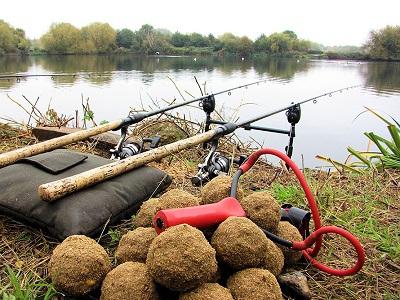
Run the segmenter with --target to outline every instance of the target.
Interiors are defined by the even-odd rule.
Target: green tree
[[[268,37],[264,34],[262,34],[259,38],[258,37],[254,43],[254,50],[257,52],[270,52],[270,41]]]
[[[207,38],[202,35],[198,33],[191,33],[189,37],[190,41],[190,46],[197,47],[205,47],[209,46],[209,43]]]
[[[119,47],[121,47],[129,49],[134,44],[135,40],[135,36],[134,32],[129,29],[125,28],[121,30],[119,30],[117,31],[116,38],[116,45]]]
[[[294,32],[290,30],[286,30],[282,32],[282,33],[287,35],[290,39],[295,40],[299,39],[298,38],[295,32]]]
[[[135,49],[145,54],[153,54],[157,52],[166,52],[170,50],[171,46],[170,42],[172,38],[169,34],[164,34],[162,30],[155,30],[150,24],[144,24],[139,30],[135,32],[136,38]]]
[[[207,36],[208,42],[208,43],[213,49],[213,51],[220,51],[223,47],[223,46],[220,40],[216,38],[211,33]]]
[[[233,53],[237,53],[239,46],[239,38],[233,34],[231,33],[224,33],[223,35],[219,37],[219,39],[221,42],[224,49],[228,52]]]
[[[23,52],[27,52],[30,47],[30,43],[25,36],[25,32],[21,29],[15,29],[7,23],[0,19],[0,53],[7,53],[19,51]]]
[[[93,46],[96,52],[101,53],[105,53],[109,52],[114,49],[115,49],[116,45],[116,38],[117,34],[115,30],[107,23],[102,23],[96,22],[82,28],[81,30],[84,41],[88,42],[89,47]]]
[[[14,30],[14,34],[15,44],[18,50],[23,51],[21,52],[26,52],[29,50],[30,46],[31,45],[29,41],[26,37],[25,35],[25,31],[19,28],[18,28]]]
[[[181,47],[188,46],[190,42],[190,38],[188,35],[177,32],[175,32],[171,37],[171,44],[176,47]]]
[[[306,52],[310,51],[311,47],[311,42],[308,40],[301,39],[297,39],[293,41],[293,50],[296,50],[302,52]]]
[[[366,50],[372,58],[375,58],[389,60],[400,60],[400,26],[386,26],[385,28],[375,31],[371,31],[368,39],[365,45]]]
[[[248,55],[252,53],[253,51],[253,41],[246,36],[244,36],[240,38],[238,42],[238,53],[242,55]]]
[[[82,39],[81,33],[79,29],[68,23],[59,23],[51,25],[51,26],[48,32],[41,37],[41,42],[43,46],[44,50],[50,53],[57,53],[61,54],[76,53],[81,49]]]
[[[136,32],[138,45],[139,46],[139,50],[144,53],[147,54],[152,51],[155,47],[155,34],[153,26],[149,25],[150,24],[145,24]]]
[[[270,45],[270,51],[273,53],[283,53],[288,52],[292,50],[293,42],[293,41],[290,36],[284,33],[273,33],[268,37]]]
[[[15,50],[13,31],[9,24],[5,22],[2,20],[0,20],[0,55],[2,52],[5,53],[10,52],[14,50]]]

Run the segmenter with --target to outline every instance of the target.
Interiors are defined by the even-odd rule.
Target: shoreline
[[[212,57],[224,59],[225,58],[245,58],[249,59],[266,58],[301,58],[306,59],[329,60],[335,61],[340,60],[360,61],[367,62],[393,62],[395,63],[400,62],[400,59],[385,59],[369,57],[368,55],[360,53],[341,53],[333,52],[315,53],[299,52],[277,53],[255,53],[243,55],[236,53],[223,53],[219,52],[205,53],[198,53],[194,52],[180,55],[173,52],[172,53],[152,54],[147,54],[131,51],[113,51],[115,52],[103,53],[46,53],[42,52],[32,53],[7,53],[0,55],[0,59],[8,57],[39,57],[74,56],[79,56],[83,57],[88,56],[119,56],[130,55],[139,57],[162,58],[174,58],[197,57]]]

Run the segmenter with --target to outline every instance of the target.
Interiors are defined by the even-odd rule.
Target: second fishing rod
[[[156,148],[150,150],[137,155],[128,157],[122,160],[117,160],[109,164],[96,168],[87,171],[73,176],[41,185],[38,190],[39,195],[43,200],[51,202],[67,195],[114,177],[149,163],[163,158],[189,148],[206,142],[215,141],[222,137],[232,133],[239,128],[244,128],[252,123],[287,110],[287,107],[264,113],[250,119],[236,123],[226,123],[203,133]],[[356,87],[352,86],[323,94],[299,102],[291,105],[292,106],[300,105],[336,93]]]
[[[146,112],[131,113],[125,118],[112,121],[105,124],[88,129],[76,132],[49,140],[4,153],[0,154],[0,168],[14,163],[20,159],[53,150],[88,138],[111,130],[115,131],[121,129],[121,138],[116,149],[113,150],[113,158],[120,158],[121,148],[129,126],[136,124],[147,118],[181,107],[197,102],[201,103],[205,100],[221,94],[227,93],[261,83],[267,82],[267,79],[262,79],[257,81],[242,85],[227,89],[208,95],[185,101],[152,111]]]
[[[315,102],[320,98],[329,96],[358,86],[359,85],[342,88],[318,95],[289,105],[263,114],[255,118],[237,123],[238,127],[248,130],[254,130],[289,135],[289,140],[287,145],[285,148],[286,155],[291,159],[293,152],[293,145],[296,134],[296,124],[300,121],[301,115],[301,105],[311,101]],[[213,140],[209,151],[202,163],[198,164],[198,172],[191,179],[193,185],[199,186],[211,180],[221,174],[227,174],[231,168],[231,164],[234,163],[239,166],[240,166],[247,157],[241,154],[238,158],[230,158],[217,151],[218,145],[218,140]],[[290,125],[290,129],[288,130],[252,125],[255,122],[269,117],[282,112],[285,112],[287,120]],[[212,124],[223,125],[228,122],[211,119],[210,113],[215,109],[215,100],[211,98],[203,101],[203,110],[205,111],[206,115],[205,131],[209,130]]]

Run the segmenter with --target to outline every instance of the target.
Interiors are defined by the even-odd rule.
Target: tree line
[[[353,47],[327,47],[298,37],[295,32],[288,30],[268,35],[263,34],[254,41],[246,36],[237,36],[232,33],[225,33],[217,37],[211,34],[205,35],[198,33],[183,33],[177,32],[173,33],[165,29],[157,29],[147,23],[135,31],[127,28],[116,30],[107,23],[96,22],[82,28],[78,28],[69,23],[58,23],[51,25],[48,31],[39,40],[31,41],[26,38],[24,30],[18,28],[14,28],[0,19],[0,54],[11,53],[83,54],[103,54],[132,52],[140,54],[166,54],[183,55],[190,54],[194,55],[229,54],[248,56],[253,54],[288,55],[310,53],[322,54],[329,58],[355,58],[393,60],[400,60],[400,26],[389,26],[376,31],[371,31],[368,39],[361,48]]]
[[[69,23],[58,23],[51,25],[48,31],[39,40],[31,42],[26,38],[23,29],[15,29],[3,21],[0,21],[0,53],[25,53],[31,50],[53,54],[79,54],[131,52],[143,54],[177,54],[175,55],[226,53],[248,56],[254,53],[268,53],[279,54],[297,52],[306,52],[310,50],[312,45],[310,41],[299,39],[293,31],[286,31],[269,35],[271,36],[261,35],[255,42],[246,36],[237,36],[231,33],[225,33],[218,37],[211,34],[205,35],[198,33],[183,33],[177,32],[173,33],[165,29],[157,29],[147,23],[136,31],[126,28],[117,31],[107,23],[93,23],[80,29]]]
[[[306,52],[311,49],[311,42],[299,39],[293,31],[285,31],[281,33],[275,33],[268,36],[262,35],[254,42],[246,36],[239,37],[231,33],[226,33],[218,37],[211,34],[207,35],[196,33],[185,34],[178,32],[173,33],[164,29],[156,29],[152,26],[148,24],[143,25],[140,29],[133,31],[127,28],[119,30],[114,30],[108,23],[94,23],[79,30],[72,25],[67,23],[61,23],[52,25],[49,31],[40,39],[43,49],[49,53],[109,53],[113,51],[121,52],[128,51],[144,54],[211,54],[216,52],[221,53],[225,52],[247,56],[255,52],[276,53],[287,53],[295,51]]]

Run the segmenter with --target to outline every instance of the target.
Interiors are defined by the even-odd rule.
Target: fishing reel
[[[126,143],[127,129],[129,127],[121,127],[121,136],[118,143],[115,148],[110,150],[111,154],[111,159],[116,160],[124,159],[158,147],[160,142],[161,138],[160,136],[151,137],[142,139],[142,143],[131,142],[133,143]]]
[[[211,180],[219,175],[223,174],[227,174],[229,171],[231,166],[232,160],[225,156],[219,152],[217,152],[218,140],[213,140],[209,154],[205,158],[204,162],[198,165],[198,173],[190,179],[194,186],[199,186]],[[234,159],[233,163],[240,165],[248,157],[241,155],[238,159]]]

